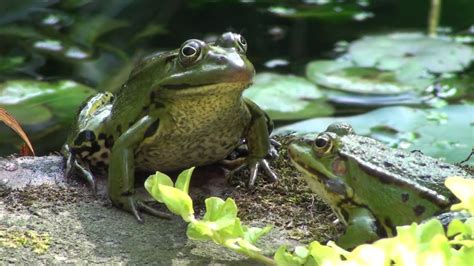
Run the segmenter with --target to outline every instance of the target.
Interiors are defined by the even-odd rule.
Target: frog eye
[[[315,151],[319,154],[324,154],[330,152],[330,151],[332,147],[332,140],[329,136],[325,135],[320,135],[318,136],[317,136],[313,143],[313,147]]]
[[[187,65],[193,64],[201,58],[201,42],[197,40],[189,40],[184,43],[180,49],[179,55],[180,61],[182,64]]]
[[[246,53],[247,49],[247,42],[245,38],[243,36],[239,35],[238,42],[241,49],[242,49],[243,53]]]

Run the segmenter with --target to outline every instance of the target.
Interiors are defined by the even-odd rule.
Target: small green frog
[[[316,136],[307,136],[290,144],[288,152],[292,162],[304,175],[303,177],[311,189],[325,201],[329,204],[338,217],[347,227],[345,232],[338,240],[338,244],[346,248],[351,248],[366,242],[371,242],[380,238],[394,235],[396,226],[419,222],[431,217],[438,215],[442,216],[456,200],[455,196],[444,186],[444,180],[450,176],[474,177],[459,167],[441,161],[424,155],[420,152],[409,152],[393,149],[373,139],[355,134],[351,126],[344,123],[333,123],[325,131]]]
[[[272,151],[269,135],[273,127],[272,121],[256,104],[242,97],[242,93],[251,83],[255,74],[254,65],[246,58],[247,42],[241,35],[228,32],[220,36],[215,42],[208,43],[194,38],[184,42],[179,49],[168,52],[156,54],[144,59],[132,72],[129,78],[115,95],[109,92],[100,93],[90,99],[79,112],[77,121],[63,150],[67,160],[67,176],[74,169],[78,170],[94,185],[94,179],[91,169],[104,168],[108,170],[108,195],[114,205],[133,213],[138,220],[142,221],[140,210],[158,216],[166,216],[137,198],[134,190],[135,170],[169,172],[214,163],[224,159],[243,143],[247,145],[248,155],[245,160],[251,171],[249,186],[253,185],[258,172],[261,168],[271,179],[276,180],[276,176],[264,158]]]

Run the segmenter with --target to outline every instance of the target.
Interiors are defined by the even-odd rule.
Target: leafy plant
[[[465,222],[455,219],[450,223],[446,233],[439,219],[433,219],[421,224],[414,223],[410,225],[397,227],[397,236],[379,240],[371,244],[363,244],[350,251],[344,250],[331,241],[325,245],[315,241],[306,246],[296,246],[291,253],[285,246],[280,246],[272,259],[265,257],[255,243],[258,239],[269,231],[271,227],[257,228],[243,226],[237,216],[237,207],[232,199],[223,200],[219,198],[213,197],[206,199],[206,213],[202,219],[195,219],[192,207],[192,200],[187,193],[189,186],[189,181],[194,167],[180,174],[175,185],[169,177],[159,172],[147,179],[145,186],[149,193],[157,200],[166,204],[170,211],[182,217],[188,224],[187,234],[190,239],[199,240],[210,240],[220,245],[269,265],[432,265],[436,262],[440,265],[469,265],[474,255],[474,217],[468,218]],[[460,177],[451,177],[446,180],[446,185],[462,202],[453,206],[453,210],[468,209],[470,215],[474,214],[474,180]]]
[[[188,222],[187,234],[190,239],[197,240],[210,240],[234,251],[267,264],[273,264],[273,261],[261,254],[261,250],[255,246],[256,241],[270,230],[270,226],[262,228],[250,227],[241,224],[240,220],[237,216],[237,207],[234,200],[229,198],[225,201],[216,197],[212,197],[205,200],[206,211],[204,216],[200,220],[194,216],[193,203],[188,193],[190,179],[194,168],[191,168],[182,172],[174,184],[169,176],[159,172],[149,177],[145,183],[145,187],[150,194],[158,201],[164,203],[171,212],[182,217],[184,221]]]

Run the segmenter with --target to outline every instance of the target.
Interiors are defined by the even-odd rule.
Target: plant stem
[[[437,33],[436,34],[436,30],[439,24],[441,8],[441,0],[431,0],[431,5],[429,13],[428,22],[428,35],[431,37],[436,37]]]
[[[257,252],[249,251],[248,250],[236,249],[231,248],[231,249],[240,254],[245,255],[257,261],[261,262],[266,265],[276,265],[276,262],[271,258],[265,256]]]

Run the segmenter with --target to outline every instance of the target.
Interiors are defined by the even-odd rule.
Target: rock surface
[[[255,262],[217,246],[213,243],[188,240],[186,236],[186,224],[179,219],[165,220],[147,216],[144,224],[138,224],[134,217],[113,207],[104,196],[94,197],[87,186],[83,184],[66,182],[63,175],[63,158],[58,156],[37,157],[0,158],[0,263],[36,264],[67,263],[81,264],[98,263],[122,263],[143,264],[148,263],[168,265],[215,265],[219,264],[234,265],[255,265]],[[23,233],[29,237],[31,231],[49,238],[49,246],[42,255],[34,251],[35,246],[42,245],[38,239],[30,241],[23,246],[12,247],[6,244],[12,240],[12,232]],[[279,245],[291,242],[285,238],[284,233],[274,229],[269,235],[262,239],[259,244],[270,257]]]

